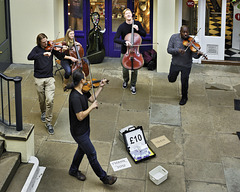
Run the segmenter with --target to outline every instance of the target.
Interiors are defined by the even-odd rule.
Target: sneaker
[[[54,130],[52,125],[51,124],[47,124],[44,126],[48,129],[48,133],[51,135],[55,134],[54,133]]]
[[[46,122],[46,116],[44,111],[41,115],[41,120],[42,122]]]
[[[101,181],[105,184],[111,185],[113,184],[117,181],[117,177],[109,175],[107,175],[105,179],[104,179]]]
[[[182,97],[179,103],[179,105],[185,105],[187,102],[188,98]]]
[[[78,180],[85,181],[86,180],[86,176],[85,175],[80,172],[82,171],[73,172],[69,171],[69,175],[70,175],[77,178]]]
[[[124,81],[123,84],[123,89],[126,89],[128,84],[128,83]]]
[[[135,95],[136,93],[136,87],[135,86],[131,86],[131,88],[130,89],[132,94]]]

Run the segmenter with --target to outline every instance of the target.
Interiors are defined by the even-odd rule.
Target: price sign
[[[142,130],[143,129],[135,129],[134,131],[128,132],[125,134],[125,136],[127,143],[129,148],[130,146],[130,148],[136,145],[141,145],[145,144],[145,141],[144,136]]]

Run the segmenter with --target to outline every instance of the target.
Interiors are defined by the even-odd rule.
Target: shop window
[[[105,0],[90,0],[90,13],[97,12],[100,16],[100,20],[98,24],[101,28],[102,29],[106,28],[105,27]],[[94,28],[93,27],[93,24],[91,20],[91,17],[90,20],[90,29]]]
[[[0,32],[0,44],[1,44],[5,41],[7,37],[6,36],[6,26],[5,21],[6,23],[5,14],[5,5],[4,1],[0,1],[0,11],[1,9],[0,14],[0,27],[1,25]]]
[[[206,9],[205,26],[205,35],[208,36],[221,36],[221,22],[222,16],[221,18],[222,12],[222,7],[221,9],[222,4],[222,0],[206,0]]]
[[[124,9],[127,8],[127,0],[112,0],[112,31],[115,32],[116,32],[120,24],[122,24],[125,20],[123,12]]]
[[[189,34],[191,35],[195,35],[197,34],[198,22],[198,0],[191,1],[189,0],[182,0],[182,25],[184,25],[188,26],[189,30]]]
[[[83,30],[83,0],[68,0],[68,19],[69,27],[73,29],[74,30]]]
[[[140,0],[138,1],[134,1],[134,9],[136,21],[137,20],[140,22],[147,33],[148,35],[150,31],[150,0]]]

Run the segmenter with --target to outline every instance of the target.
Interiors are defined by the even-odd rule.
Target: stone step
[[[0,156],[1,156],[4,150],[4,141],[2,140],[0,140]]]
[[[20,153],[10,152],[4,152],[0,158],[0,192],[4,192],[6,191],[14,176],[21,162],[21,157]]]
[[[7,192],[21,192],[22,189],[32,169],[34,164],[30,163],[21,163],[19,167],[10,184],[6,191]]]

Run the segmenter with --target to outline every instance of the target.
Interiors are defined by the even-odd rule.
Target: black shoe
[[[69,175],[70,175],[77,178],[78,180],[85,181],[86,180],[86,176],[85,175],[80,172],[82,171],[78,171],[74,173],[75,172],[70,172],[69,170]]]
[[[128,85],[128,83],[124,81],[123,84],[123,89],[126,89]]]
[[[179,103],[179,105],[185,105],[187,102],[188,98],[182,98]]]
[[[101,181],[105,184],[111,185],[113,184],[117,181],[117,177],[109,175],[107,175],[105,179],[104,179]]]

